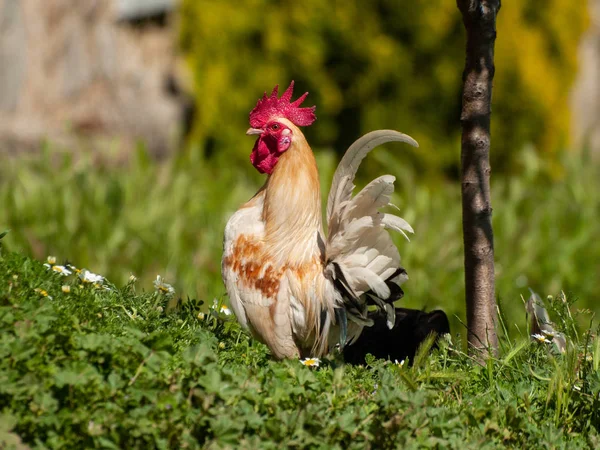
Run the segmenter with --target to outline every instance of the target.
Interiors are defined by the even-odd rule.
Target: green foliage
[[[430,359],[425,356],[429,348],[423,348],[412,366],[370,359],[369,367],[344,367],[336,357],[321,362],[319,369],[305,367],[295,360],[281,362],[271,361],[264,346],[250,339],[231,317],[218,313],[218,307],[203,313],[201,302],[186,301],[169,310],[167,297],[157,292],[139,293],[133,280],[124,286],[81,284],[76,276],[63,277],[30,258],[0,250],[0,447],[5,448],[228,448],[491,448],[578,448],[598,446],[600,422],[600,341],[596,333],[574,334],[568,304],[555,311],[559,328],[568,334],[571,344],[563,355],[547,344],[502,338],[501,356],[480,367],[448,339]],[[70,293],[63,293],[63,285],[70,286]]]
[[[7,161],[2,170],[0,224],[14,223],[16,229],[3,240],[8,247],[26,250],[41,259],[50,254],[58,256],[60,262],[75,258],[84,266],[93,265],[119,283],[125,282],[131,273],[138,275],[148,284],[160,273],[170,280],[177,278],[177,286],[188,292],[206,293],[209,286],[215,295],[220,295],[220,257],[223,227],[227,216],[234,211],[235,206],[245,201],[250,190],[243,177],[231,172],[216,174],[200,162],[180,171],[178,160],[166,165],[156,164],[141,147],[130,169],[117,170],[96,163],[90,154],[79,154],[75,163],[70,155],[60,161],[52,160],[50,150],[42,157],[28,161],[20,160]]]
[[[192,73],[197,112],[192,142],[194,150],[203,149],[223,164],[236,160],[246,162],[251,147],[242,132],[247,126],[247,115],[262,92],[295,79],[298,93],[311,91],[306,104],[317,104],[318,122],[307,130],[309,142],[316,147],[332,147],[340,154],[360,133],[383,128],[397,129],[416,137],[422,149],[411,153],[422,173],[446,170],[454,174],[458,165],[461,77],[464,64],[465,37],[460,14],[455,3],[441,0],[417,1],[406,4],[391,0],[274,2],[269,0],[246,0],[232,5],[227,2],[184,0],[181,9],[181,44]],[[510,2],[503,5],[498,18],[498,33],[493,101],[492,166],[496,172],[521,168],[520,152],[525,144],[533,144],[544,158],[552,162],[551,171],[558,172],[556,152],[565,148],[569,122],[568,93],[576,71],[577,44],[586,24],[586,10],[580,4],[566,0],[551,0],[543,3]]]
[[[1,241],[9,249],[22,251],[39,259],[54,254],[60,263],[70,260],[103,273],[118,284],[126,283],[131,273],[139,277],[141,286],[149,287],[158,273],[174,285],[179,295],[203,298],[221,298],[225,293],[220,274],[223,229],[229,216],[259,188],[259,178],[251,178],[255,171],[249,164],[245,170],[216,171],[200,159],[191,164],[186,157],[171,159],[163,163],[153,162],[141,150],[128,167],[108,167],[95,163],[89,155],[80,152],[76,160],[55,161],[49,155],[33,160],[6,160],[0,171],[0,229],[12,229]],[[508,312],[510,322],[523,326],[520,297],[531,287],[542,294],[555,294],[562,290],[576,293],[579,307],[599,311],[600,286],[596,281],[600,268],[600,224],[597,219],[600,202],[600,191],[592,188],[600,177],[600,168],[580,158],[563,158],[565,174],[563,182],[549,182],[543,175],[547,166],[530,149],[522,152],[524,171],[521,178],[494,177],[492,181],[496,257],[497,293]],[[457,318],[464,318],[464,288],[459,186],[445,183],[425,185],[415,171],[391,157],[399,146],[391,145],[374,151],[365,161],[386,165],[385,172],[397,175],[397,192],[393,201],[416,231],[409,243],[399,236],[394,236],[410,278],[405,286],[406,296],[401,302],[403,306],[421,308],[442,308],[449,314],[453,330],[463,329]],[[326,197],[335,163],[335,155],[324,151],[316,152],[323,186],[322,193]]]

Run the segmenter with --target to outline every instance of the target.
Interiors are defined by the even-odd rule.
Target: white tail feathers
[[[368,322],[366,315],[368,302],[386,310],[388,317],[388,326],[393,326],[395,315],[392,303],[402,295],[402,291],[399,287],[400,283],[407,279],[406,273],[400,265],[400,256],[387,230],[397,231],[407,237],[406,233],[412,233],[413,229],[405,220],[395,215],[379,212],[380,208],[389,205],[394,186],[395,177],[388,175],[381,176],[372,181],[356,195],[352,197],[355,174],[362,160],[373,148],[384,143],[394,141],[404,142],[417,147],[418,145],[411,137],[392,130],[379,130],[367,134],[352,144],[342,159],[334,175],[327,206],[327,214],[329,235],[326,244],[327,273],[331,276],[342,303],[335,306],[345,308],[349,319],[358,324],[364,324]],[[350,341],[359,335],[348,336]]]
[[[349,200],[354,188],[353,181],[359,166],[366,155],[374,148],[385,143],[394,141],[407,143],[418,148],[418,143],[411,137],[402,133],[392,130],[378,130],[366,134],[356,141],[349,147],[335,171],[330,192],[328,197],[327,210],[327,215],[328,223],[331,219],[332,213],[341,202]]]

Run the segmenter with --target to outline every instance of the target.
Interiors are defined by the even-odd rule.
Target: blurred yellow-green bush
[[[393,128],[412,134],[422,146],[412,159],[421,173],[456,172],[458,164],[461,78],[464,61],[464,33],[461,17],[454,1],[433,0],[408,2],[385,0],[366,2],[360,0],[283,2],[268,0],[244,0],[237,2],[183,0],[181,8],[181,46],[193,73],[197,114],[191,139],[193,146],[218,159],[246,161],[252,145],[243,135],[249,112],[262,92],[295,79],[298,93],[311,91],[305,105],[317,104],[318,122],[306,132],[313,147],[330,147],[341,153],[361,133],[378,128]],[[549,0],[545,2],[506,2],[499,13],[495,87],[493,95],[492,164],[493,170],[510,171],[520,168],[519,153],[525,144],[532,144],[553,165],[557,151],[567,147],[569,116],[567,98],[576,69],[576,48],[586,22],[586,10],[579,3],[568,0]]]

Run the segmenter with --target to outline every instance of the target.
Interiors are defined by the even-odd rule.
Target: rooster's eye
[[[275,131],[279,129],[279,127],[280,129],[279,124],[273,124],[271,127],[272,130]]]

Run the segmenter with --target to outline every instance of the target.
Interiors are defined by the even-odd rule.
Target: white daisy
[[[56,264],[56,257],[54,256],[48,256],[47,258],[47,262],[49,265],[53,265]]]
[[[100,275],[95,274],[91,272],[86,269],[83,269],[78,275],[82,282],[85,283],[89,283],[100,284],[104,281],[104,277]]]
[[[538,341],[544,343],[550,343],[551,341],[546,338],[547,337],[542,334],[533,334],[532,337]]]
[[[156,290],[162,294],[171,296],[175,294],[175,289],[169,284],[165,283],[160,275],[157,275],[156,279],[153,283],[155,287]]]
[[[71,292],[71,289],[69,285],[63,285],[61,288],[62,292],[67,294]]]
[[[319,367],[320,363],[320,359],[318,358],[305,358],[304,360],[300,360],[301,363],[306,366],[311,367]]]
[[[225,305],[221,305],[219,309],[219,303],[217,299],[216,298],[213,300],[213,304],[212,309],[216,311],[218,307],[218,312],[223,314],[227,315],[227,316],[232,314],[232,311]]]
[[[60,265],[55,265],[51,267],[52,270],[64,276],[67,276],[72,274],[72,272],[64,266]]]
[[[393,362],[400,367],[404,367],[402,366],[404,365],[406,360],[404,359],[399,362],[400,361],[396,360]]]

